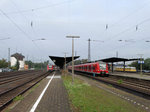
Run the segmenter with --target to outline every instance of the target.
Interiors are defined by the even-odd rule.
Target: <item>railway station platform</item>
[[[68,97],[68,95],[64,85],[63,86],[63,81],[62,81],[60,72],[56,72],[48,76],[43,80],[42,81],[36,89],[28,95],[22,100],[13,108],[9,111],[12,112],[72,112],[70,108]],[[44,91],[46,92],[43,92]]]
[[[142,76],[139,72],[139,74],[137,73],[133,73],[119,72],[112,72],[114,73],[110,72],[110,75],[118,76],[125,77],[133,78],[137,79],[148,80],[150,81],[150,75],[142,74]]]

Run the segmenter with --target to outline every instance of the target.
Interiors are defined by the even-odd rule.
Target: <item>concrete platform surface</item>
[[[141,74],[143,75],[136,73],[131,73],[117,72],[113,72],[115,73],[110,73],[110,75],[114,75],[118,76],[127,77],[141,79],[146,80],[150,80],[150,75]]]
[[[12,104],[9,109],[9,112],[72,112],[70,108],[69,102],[68,95],[62,80],[60,72],[56,72],[54,76],[51,74],[40,82],[39,86],[36,87],[35,90],[33,90],[31,89],[32,92],[27,93],[23,99],[23,100],[15,103],[17,104]],[[45,89],[45,91],[43,95],[40,100],[39,99],[39,98],[42,94]],[[36,103],[37,105],[36,108],[33,109],[33,108],[35,105]],[[38,99],[39,101],[38,103],[37,103]],[[44,88],[48,87],[47,88],[47,89]],[[49,86],[48,84],[49,82]]]
[[[35,111],[36,112],[71,112],[68,99],[68,95],[66,90],[63,84],[63,82],[59,74],[56,74],[56,77],[55,75],[50,85],[44,95],[42,99],[38,105]]]

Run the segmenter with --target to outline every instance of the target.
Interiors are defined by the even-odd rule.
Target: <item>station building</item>
[[[11,56],[10,60],[11,64],[11,67],[15,66],[17,64],[17,60],[19,63],[19,70],[24,70],[25,62],[24,58],[26,57],[24,56],[20,53],[16,53],[12,55]]]

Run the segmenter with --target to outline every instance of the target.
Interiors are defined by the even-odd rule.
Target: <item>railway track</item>
[[[30,70],[32,71],[20,71],[8,72],[4,72],[0,73],[0,79],[8,77],[12,77],[24,74],[32,72],[36,72],[34,71]]]
[[[35,73],[38,73],[40,71],[28,71],[24,72],[19,72],[15,74],[7,75],[5,76],[4,74],[3,77],[0,77],[0,85],[10,82],[16,81],[20,79],[22,79],[28,77],[28,74],[29,76],[31,72],[31,74]],[[31,76],[32,76],[32,75],[31,75]]]
[[[95,80],[97,80],[108,84],[115,85],[115,86],[131,90],[135,92],[137,92],[145,95],[150,96],[150,83],[148,81],[140,80],[130,79],[118,77],[112,77],[114,76],[106,77],[93,77],[93,76],[81,73],[76,73],[90,78],[91,78]]]
[[[10,76],[9,78],[10,74],[7,74],[4,78],[4,75],[2,78],[2,75],[1,73],[0,76],[1,77],[0,80],[0,111],[8,104],[17,96],[23,93],[33,86],[48,75],[50,74],[49,72],[37,71],[29,71],[27,72],[28,71],[24,72],[18,73],[17,72],[12,75],[11,73],[11,78]]]

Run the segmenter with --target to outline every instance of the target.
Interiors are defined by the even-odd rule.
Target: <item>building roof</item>
[[[18,60],[23,60],[23,58],[26,58],[20,53],[16,53],[10,56],[13,57],[14,57]]]
[[[55,64],[56,65],[60,67],[62,69],[65,63],[65,58],[63,57],[53,56],[49,56],[50,58]],[[72,57],[66,57],[66,64],[72,61]],[[74,60],[80,57],[81,56],[74,56]]]
[[[99,60],[97,61],[110,62],[114,62],[127,61],[131,61],[140,60],[138,58],[134,59],[121,58],[114,57],[110,57],[112,58],[108,58]]]

